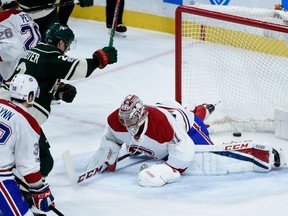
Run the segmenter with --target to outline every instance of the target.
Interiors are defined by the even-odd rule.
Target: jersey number
[[[0,40],[7,38],[9,38],[13,37],[13,34],[11,29],[9,28],[6,29],[2,31],[0,31]]]
[[[5,145],[6,143],[10,137],[12,133],[12,132],[11,128],[2,122],[0,122],[0,145]]]
[[[28,24],[26,25],[22,25],[21,28],[21,32],[22,36],[24,34],[27,36],[25,42],[24,40],[23,47],[26,49],[24,50],[28,50],[32,48],[38,44],[40,42],[41,38],[40,31],[38,26],[34,24],[32,26]]]
[[[25,50],[25,51],[30,49],[37,45],[40,41],[41,40],[41,36],[38,25],[32,24],[33,25],[26,24],[25,25],[21,25],[21,27],[20,31],[21,35],[25,35],[26,38],[24,42],[23,40],[23,47]],[[0,40],[8,38],[6,39],[8,39],[14,36],[12,30],[9,28],[6,29],[0,32]]]

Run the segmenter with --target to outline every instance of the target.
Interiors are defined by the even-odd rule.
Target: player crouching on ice
[[[111,171],[115,171],[117,159],[122,145],[126,144],[128,152],[139,152],[155,159],[163,159],[166,161],[161,164],[155,164],[150,166],[145,164],[141,166],[138,178],[139,185],[147,187],[158,187],[179,180],[181,175],[189,168],[194,174],[223,174],[252,171],[263,172],[268,172],[271,168],[273,164],[278,167],[283,157],[274,149],[270,145],[251,141],[237,142],[233,142],[221,145],[214,145],[209,136],[207,128],[203,121],[206,117],[214,111],[215,106],[211,104],[199,105],[193,111],[184,108],[176,102],[168,104],[144,105],[139,97],[135,95],[128,95],[124,100],[119,108],[117,109],[108,116],[106,129],[99,148],[88,165],[86,170],[90,170],[99,167],[101,173],[105,170]]]

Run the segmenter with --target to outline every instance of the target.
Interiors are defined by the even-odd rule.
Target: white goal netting
[[[207,103],[217,103],[221,101],[217,106],[215,111],[209,120],[211,124],[221,131],[241,130],[256,131],[274,131],[274,108],[288,106],[288,49],[285,41],[288,30],[286,26],[288,18],[288,13],[282,11],[226,6],[194,5],[196,6],[181,6],[177,8],[176,15],[176,99],[186,106],[193,107],[198,104]]]

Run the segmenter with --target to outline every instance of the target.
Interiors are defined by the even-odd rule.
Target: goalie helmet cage
[[[175,99],[183,105],[192,109],[198,104],[207,103],[215,104],[221,101],[217,106],[214,112],[209,118],[207,123],[211,124],[211,132],[236,131],[274,131],[274,112],[275,108],[288,106],[288,51],[285,35],[288,31],[288,27],[284,25],[288,19],[288,13],[273,10],[227,6],[216,6],[196,4],[192,6],[179,6],[175,11]]]

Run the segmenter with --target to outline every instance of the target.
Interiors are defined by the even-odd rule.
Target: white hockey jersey
[[[29,176],[28,183],[37,183],[37,182],[41,176],[40,172],[39,147],[38,141],[40,136],[40,127],[36,120],[29,114],[24,110],[27,109],[20,104],[16,105],[12,102],[0,99],[0,169],[0,181],[9,178],[13,178],[11,170],[15,164],[16,168],[22,176]]]
[[[14,71],[14,69],[19,60],[25,53],[25,51],[30,49],[37,45],[40,42],[41,38],[39,27],[28,14],[20,10],[7,10],[0,13],[0,74],[5,81],[10,78]]]
[[[177,170],[181,173],[184,172],[194,159],[195,153],[195,146],[193,141],[188,134],[188,131],[194,130],[195,134],[199,134],[202,132],[195,120],[195,115],[191,111],[183,109],[178,109],[178,111],[173,113],[158,107],[149,107],[148,105],[147,109],[149,113],[144,125],[143,132],[140,137],[132,138],[127,130],[120,122],[118,118],[118,109],[108,116],[108,124],[105,136],[107,140],[120,144],[125,143],[128,147],[128,151],[138,151],[156,159],[162,159],[168,156],[166,163]],[[203,132],[200,136],[205,135]]]
[[[202,132],[206,130],[200,129],[201,125],[194,114],[191,111],[178,107],[179,112],[173,112],[169,111],[160,107],[147,107],[149,114],[145,124],[143,132],[139,138],[132,138],[128,131],[120,122],[118,118],[118,109],[109,115],[105,135],[106,140],[119,144],[125,143],[128,147],[128,151],[136,151],[141,152],[150,157],[158,159],[167,159],[166,164],[183,174],[186,170],[191,174],[213,175],[254,171],[259,172],[270,172],[273,162],[272,146],[267,143],[251,141],[246,141],[238,143],[228,143],[218,147],[209,142],[203,146],[201,142],[193,142],[198,136],[202,136],[209,140],[209,138]],[[105,140],[102,139],[101,146],[105,146]],[[229,150],[232,145],[237,148]],[[211,151],[215,146],[217,150]]]

